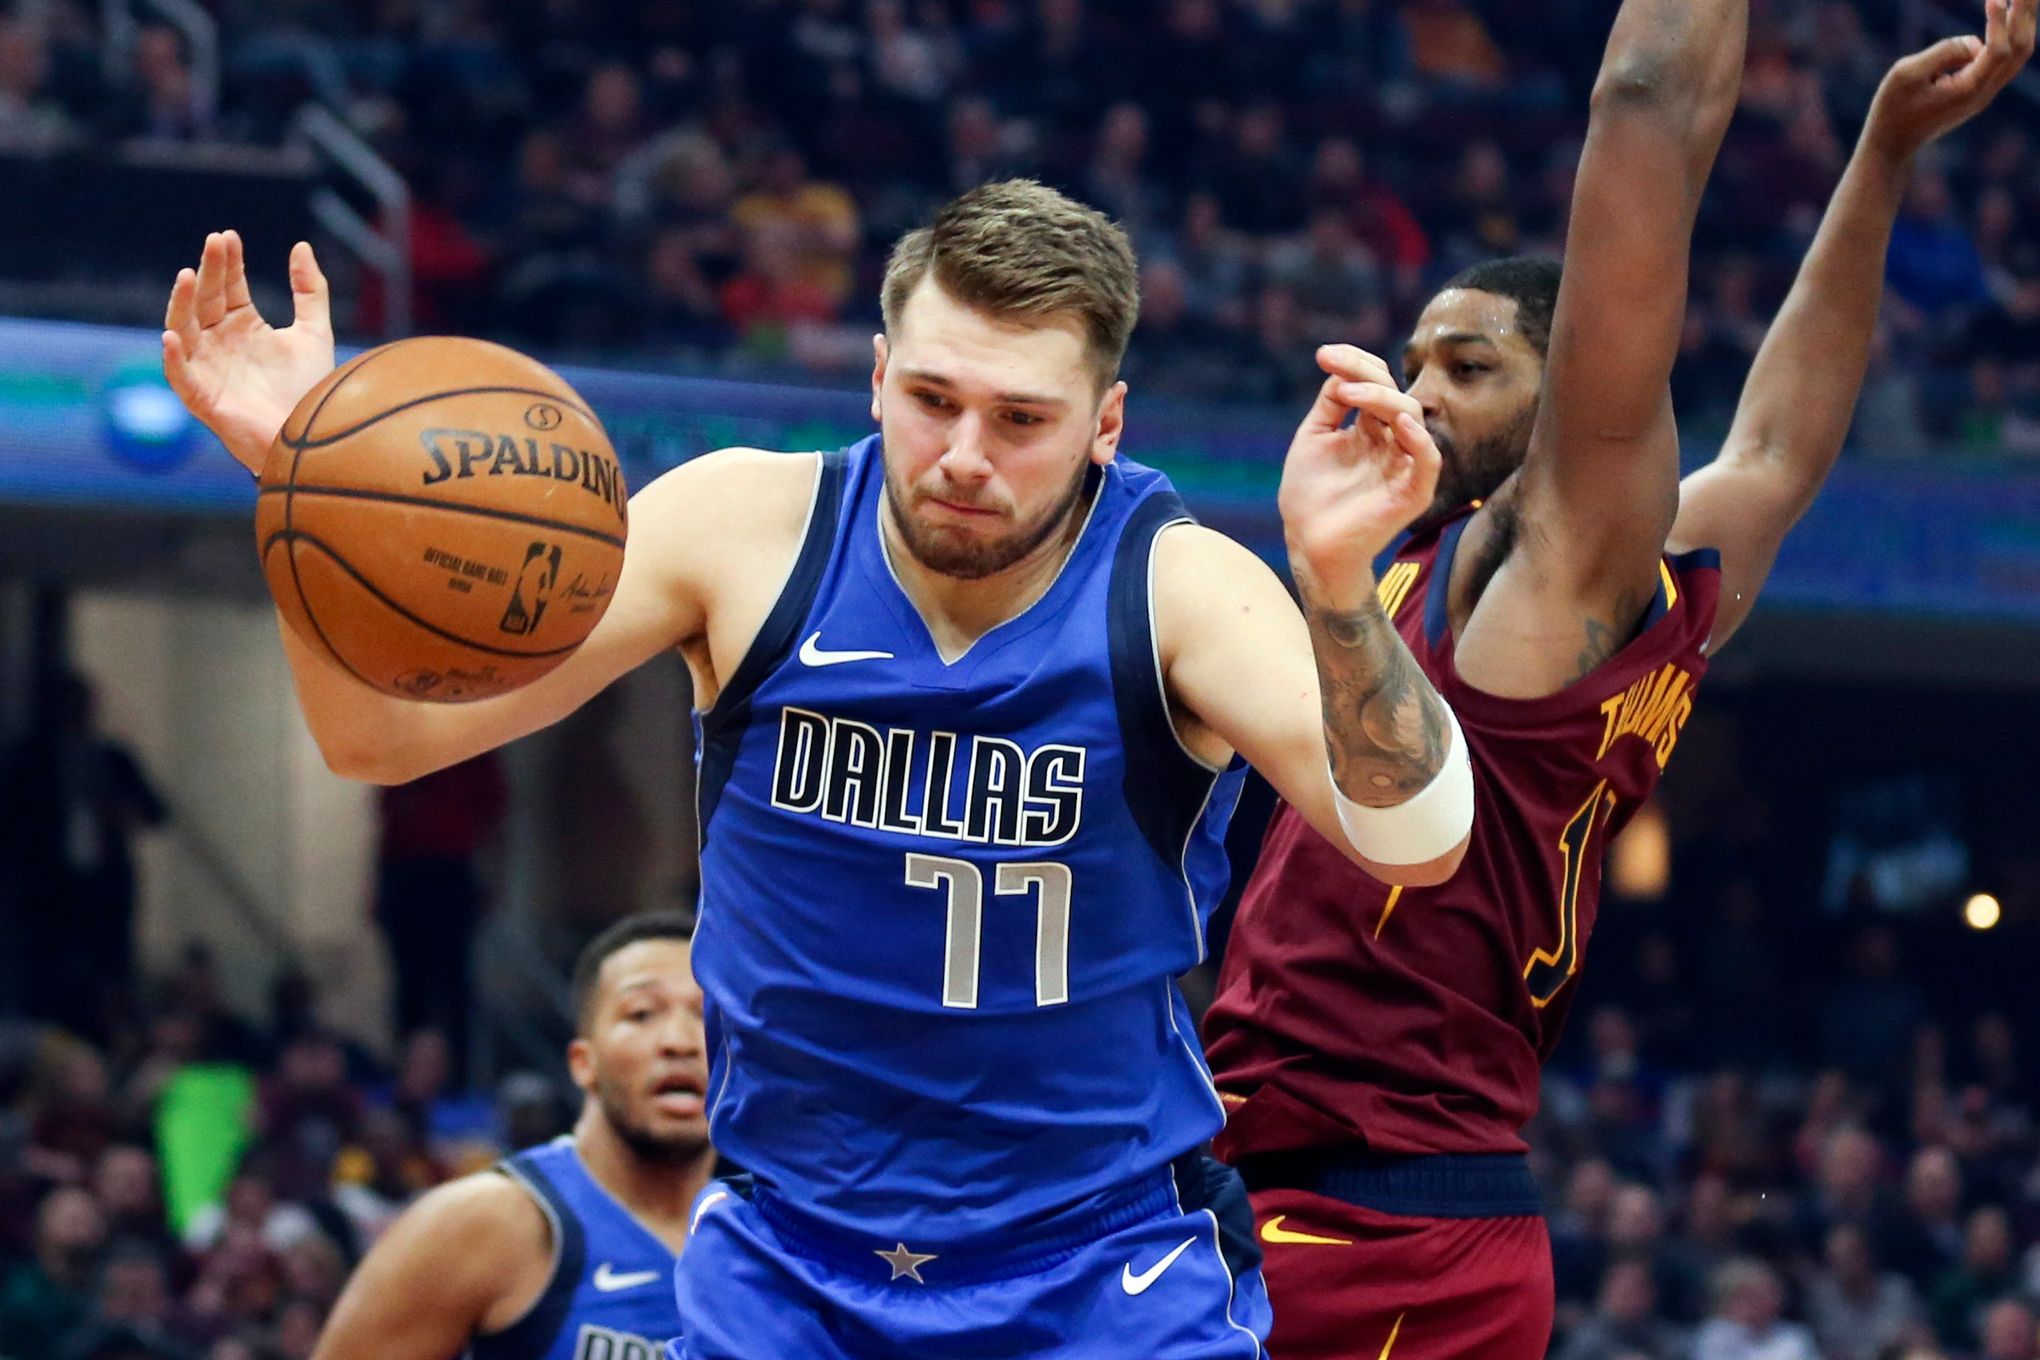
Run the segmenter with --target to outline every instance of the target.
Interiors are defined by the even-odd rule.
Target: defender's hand
[[[1984,38],[1967,35],[1946,39],[1896,62],[1880,84],[1869,113],[1864,140],[1897,163],[1908,163],[1924,146],[1957,127],[1984,109],[2024,66],[2035,50],[2036,11],[2040,11],[2040,0],[1985,0],[1986,30]]]
[[[260,471],[272,441],[301,397],[335,365],[327,283],[307,242],[295,245],[288,265],[295,309],[294,324],[279,331],[266,323],[255,309],[247,282],[242,242],[235,231],[208,235],[198,270],[180,270],[170,296],[162,338],[164,371],[171,387],[191,413],[213,430],[234,457],[255,474]]]
[[[1432,502],[1440,470],[1440,452],[1423,424],[1420,403],[1398,389],[1387,367],[1380,358],[1348,345],[1326,345],[1317,352],[1318,363],[1329,375],[1288,449],[1278,498],[1291,564],[1304,588],[1331,607],[1347,607],[1373,589],[1372,562]]]

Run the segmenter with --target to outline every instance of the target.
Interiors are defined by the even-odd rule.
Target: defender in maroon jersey
[[[1459,721],[1472,759],[1479,808],[1465,861],[1444,885],[1399,891],[1370,880],[1285,808],[1278,809],[1234,927],[1205,1037],[1229,1119],[1217,1151],[1241,1169],[1253,1195],[1275,1318],[1272,1359],[1533,1360],[1546,1352],[1553,1312],[1550,1248],[1519,1130],[1536,1109],[1539,1065],[1558,1041],[1598,905],[1603,848],[1650,792],[1673,754],[1709,657],[1745,618],[1785,533],[1810,502],[1841,446],[1868,358],[1890,231],[1916,153],[1984,107],[2033,52],[2035,0],[1987,0],[1986,38],[1952,39],[1899,62],[1886,77],[1819,233],[1756,361],[1721,456],[1681,484],[1667,383],[1683,317],[1687,247],[1701,188],[1738,93],[1747,0],[1624,0],[1602,67],[1576,187],[1562,284],[1557,265],[1509,260],[1468,270],[1429,303],[1405,353],[1405,377],[1447,462],[1437,505],[1379,577],[1382,605]]]

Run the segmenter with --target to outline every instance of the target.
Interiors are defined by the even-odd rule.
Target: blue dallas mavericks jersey
[[[824,459],[805,543],[776,607],[713,709],[700,717],[701,915],[693,962],[706,996],[712,1130],[718,1149],[754,1173],[762,1188],[830,1230],[922,1248],[982,1239],[1101,1201],[1213,1136],[1223,1120],[1190,1015],[1172,979],[1202,959],[1205,918],[1227,883],[1223,840],[1245,767],[1216,772],[1187,756],[1167,719],[1151,625],[1149,571],[1155,533],[1188,516],[1163,476],[1122,459],[1093,475],[1088,519],[1061,573],[1041,599],[945,664],[882,547],[883,455],[876,435]]]
[[[681,1328],[671,1280],[677,1259],[671,1250],[589,1175],[570,1136],[506,1159],[498,1168],[526,1189],[546,1213],[553,1235],[556,1267],[545,1291],[524,1317],[504,1331],[474,1338],[469,1351],[472,1360],[658,1360]]]

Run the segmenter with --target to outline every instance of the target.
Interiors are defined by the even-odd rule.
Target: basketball
[[[256,537],[268,585],[280,611],[299,635],[367,684],[392,695],[438,702],[467,702],[509,692],[553,670],[588,636],[609,605],[624,555],[628,495],[618,460],[599,421],[574,389],[544,365],[509,348],[473,339],[423,336],[369,350],[337,369],[307,393],[278,432],[260,478]]]

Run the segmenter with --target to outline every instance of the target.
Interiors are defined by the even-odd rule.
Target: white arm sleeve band
[[[1330,780],[1339,819],[1352,847],[1369,860],[1382,865],[1409,865],[1425,863],[1452,851],[1470,831],[1476,802],[1470,764],[1457,717],[1448,705],[1445,710],[1449,736],[1445,765],[1424,789],[1400,804],[1380,809],[1353,802],[1339,788],[1335,779]]]

